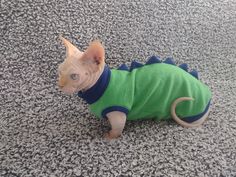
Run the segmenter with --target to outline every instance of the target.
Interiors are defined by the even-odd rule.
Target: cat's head
[[[105,63],[105,53],[104,49],[102,45],[99,41],[95,41],[91,42],[87,49],[83,52],[81,51],[75,46],[66,39],[60,36],[60,38],[64,44],[66,48],[66,57],[63,63],[60,64],[58,70],[58,74],[59,76],[58,81],[58,85],[60,89],[64,92],[68,94],[72,94],[79,91],[88,89],[91,85],[90,85],[98,74],[101,73],[104,67]]]

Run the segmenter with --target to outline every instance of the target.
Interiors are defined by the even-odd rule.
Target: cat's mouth
[[[76,93],[77,92],[82,91],[82,92],[86,91],[86,82],[88,81],[84,80],[83,82],[78,85],[79,86],[74,87]]]
[[[77,93],[77,91],[76,87],[70,87],[58,85],[59,90],[68,95],[74,94],[76,91]]]
[[[69,95],[77,93],[81,91],[82,92],[86,91],[86,80],[84,81],[78,85],[64,86],[58,84],[59,89],[66,94],[71,94]]]
[[[83,88],[79,86],[80,87],[75,88],[75,92],[77,93],[78,92],[85,92],[87,90]]]

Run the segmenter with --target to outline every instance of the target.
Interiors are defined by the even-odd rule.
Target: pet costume
[[[192,122],[197,120],[205,114],[209,108],[211,97],[210,89],[204,84],[198,80],[198,73],[194,70],[189,73],[187,64],[181,64],[179,67],[175,65],[172,59],[168,58],[162,63],[158,57],[152,56],[144,65],[135,61],[131,63],[130,69],[124,64],[117,69],[110,69],[106,65],[102,74],[95,85],[86,91],[84,92],[79,91],[78,95],[86,101],[90,106],[91,112],[100,118],[106,118],[106,114],[110,112],[117,111],[124,112],[127,116],[127,120],[149,119],[151,118],[157,120],[166,120],[171,118],[171,105],[178,97],[190,97],[195,99],[191,101],[184,101],[178,104],[176,108],[176,113],[179,117],[187,122]]]

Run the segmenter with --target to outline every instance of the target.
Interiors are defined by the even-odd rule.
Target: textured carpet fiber
[[[185,0],[181,1],[171,0],[166,1],[146,0],[122,0],[118,1],[74,0],[67,1],[59,0],[46,1],[20,0],[1,0],[0,11],[0,176],[43,176],[155,176],[236,176],[236,57],[236,2],[232,0]],[[173,57],[177,63],[185,62],[199,71],[201,80],[211,88],[213,93],[212,104],[212,110],[208,120],[203,126],[195,129],[185,129],[173,122],[158,122],[150,121],[128,122],[125,128],[124,135],[116,141],[108,142],[102,139],[102,131],[99,120],[90,114],[86,104],[78,97],[65,95],[58,90],[56,85],[57,77],[57,67],[63,60],[65,56],[65,50],[58,38],[61,33],[79,47],[84,50],[91,40],[99,38],[105,46],[107,63],[113,68],[123,63],[129,64],[131,60],[136,59],[143,62],[150,56],[155,54],[161,57]]]

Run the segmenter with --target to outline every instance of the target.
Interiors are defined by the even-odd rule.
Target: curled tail
[[[178,98],[172,103],[171,108],[171,114],[173,119],[179,124],[184,127],[188,128],[197,127],[203,124],[203,123],[206,119],[209,113],[210,108],[200,119],[192,123],[188,123],[182,120],[177,116],[175,111],[177,104],[183,101],[187,101],[187,100],[189,101],[194,100],[193,98],[189,97],[182,97]]]

